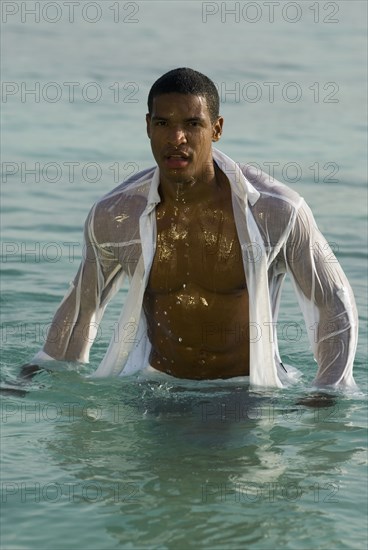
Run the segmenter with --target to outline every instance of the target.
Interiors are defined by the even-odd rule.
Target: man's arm
[[[43,349],[37,354],[29,364],[22,367],[22,376],[32,376],[37,367],[45,360],[50,359],[88,362],[90,348],[95,338],[107,301],[117,289],[116,281],[122,274],[122,268],[115,254],[106,248],[100,246],[99,239],[94,230],[95,214],[94,207],[90,212],[85,223],[84,238],[83,258],[76,276],[67,293],[56,312],[51,324]]]
[[[319,387],[328,386],[356,386],[352,374],[357,341],[358,323],[358,317],[353,293],[349,283],[341,267],[327,242],[319,231],[309,208],[304,202],[299,211],[286,245],[285,255],[289,272],[292,278],[305,319],[310,342],[318,365],[318,372],[313,384]]]

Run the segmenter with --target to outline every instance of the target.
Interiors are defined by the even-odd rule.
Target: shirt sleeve
[[[350,285],[329,244],[318,229],[310,209],[303,201],[297,215],[286,244],[285,256],[287,263],[288,271],[291,276],[306,323],[309,338],[318,367],[317,374],[312,385],[319,387],[329,386],[338,387],[354,387],[355,383],[352,374],[357,341],[358,318],[354,296]]]
[[[108,301],[121,285],[123,276],[122,267],[114,251],[107,246],[101,245],[95,234],[94,227],[95,207],[93,207],[88,216],[85,223],[84,234],[83,258],[75,278],[57,310],[50,326],[45,344],[40,352],[33,359],[40,361],[53,359],[88,362],[90,349],[98,331],[98,327]]]

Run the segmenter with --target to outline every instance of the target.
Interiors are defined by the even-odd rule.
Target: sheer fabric
[[[351,387],[355,385],[352,372],[357,340],[357,313],[353,294],[347,279],[328,244],[319,231],[309,208],[302,197],[297,193],[268,175],[248,165],[239,165],[218,150],[213,148],[213,159],[230,181],[234,216],[242,252],[242,256],[249,297],[250,341],[250,385],[280,388],[291,381],[293,369],[286,373],[281,361],[277,340],[277,322],[282,284],[286,275],[290,275],[305,321],[310,343],[318,369],[313,385],[318,386]],[[92,208],[85,223],[84,237],[85,241],[84,257],[74,281],[55,315],[45,345],[33,360],[53,359],[88,362],[90,348],[107,304],[122,284],[125,276],[129,277],[130,287],[118,323],[118,331],[114,333],[107,351],[94,376],[129,375],[147,367],[150,349],[142,303],[155,251],[156,235],[155,207],[161,201],[158,192],[160,170],[156,167],[136,174],[103,197]]]

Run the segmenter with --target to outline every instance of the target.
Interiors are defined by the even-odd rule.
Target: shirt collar
[[[158,190],[159,185],[160,181],[159,169],[156,165],[152,178],[147,200],[147,204],[146,211],[147,213],[151,211],[161,200]]]
[[[213,157],[219,167],[227,177],[230,183],[232,189],[237,196],[244,201],[248,200],[251,205],[253,206],[259,198],[260,194],[244,175],[239,166],[239,164],[234,161],[229,157],[217,149],[213,148]]]

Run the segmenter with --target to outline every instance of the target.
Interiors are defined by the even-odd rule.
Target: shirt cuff
[[[51,361],[55,360],[54,358],[50,356],[42,350],[40,350],[32,359],[29,363],[31,364],[34,363],[40,362]]]

